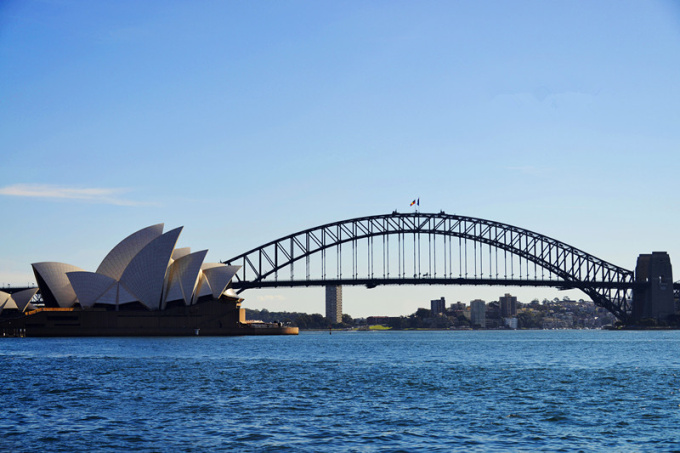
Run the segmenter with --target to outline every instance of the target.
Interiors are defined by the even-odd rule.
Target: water
[[[468,331],[464,332],[380,332],[304,333],[296,337],[170,338],[0,339],[0,374],[3,388],[0,415],[0,451],[297,451],[680,451],[680,331],[654,332],[564,331]]]

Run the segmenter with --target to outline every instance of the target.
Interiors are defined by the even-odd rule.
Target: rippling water
[[[532,331],[467,331],[463,332],[376,332],[304,333],[296,337],[170,338],[0,339],[0,373],[2,383],[0,451],[287,451],[653,451],[680,450],[680,332]]]

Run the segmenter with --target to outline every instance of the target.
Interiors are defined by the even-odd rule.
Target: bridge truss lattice
[[[550,286],[566,289],[579,288],[598,305],[610,311],[621,320],[627,320],[632,312],[632,290],[635,285],[633,272],[607,262],[563,242],[525,229],[494,221],[444,213],[394,213],[370,216],[335,222],[304,230],[275,240],[226,261],[227,264],[242,266],[233,281],[233,287],[240,292],[248,288],[341,285],[365,285],[369,287],[393,284],[447,284],[525,286]]]

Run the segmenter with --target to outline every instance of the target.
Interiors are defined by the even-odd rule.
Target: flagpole
[[[419,205],[420,205],[419,201],[419,197],[415,198],[410,204],[410,208],[411,207],[415,206],[415,213],[418,213],[419,211]]]

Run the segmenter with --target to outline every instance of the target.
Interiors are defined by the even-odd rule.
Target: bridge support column
[[[641,283],[646,283],[645,288],[635,290],[633,294],[633,320],[638,321],[644,318],[652,318],[658,321],[666,321],[668,317],[675,314],[675,309],[673,287],[672,268],[669,255],[665,252],[654,252],[650,254],[642,254],[638,257],[635,274],[635,281]]]
[[[342,322],[342,286],[326,286],[326,296],[325,300],[326,304],[326,317],[330,322],[334,324]]]

